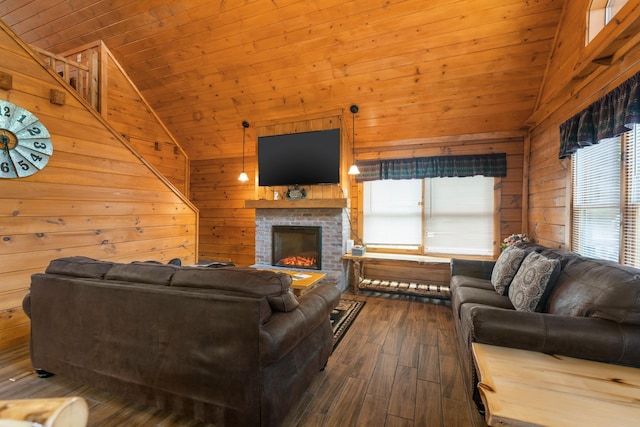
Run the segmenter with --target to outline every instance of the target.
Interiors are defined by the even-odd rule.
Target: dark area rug
[[[345,299],[341,299],[336,307],[330,315],[334,336],[334,345],[333,347],[334,351],[357,316],[364,305],[366,301],[361,301]]]

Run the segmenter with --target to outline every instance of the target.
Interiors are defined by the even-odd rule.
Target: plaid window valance
[[[559,158],[562,159],[570,156],[580,148],[596,144],[607,138],[618,136],[633,128],[634,124],[640,123],[640,73],[638,73],[568,120],[560,125],[560,143]]]
[[[367,161],[357,162],[360,174],[356,176],[356,182],[391,179],[419,179],[437,177],[465,177],[479,175],[491,177],[503,177],[507,175],[506,153],[475,155],[445,156]]]

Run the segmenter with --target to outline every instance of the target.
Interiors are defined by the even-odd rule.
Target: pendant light
[[[245,140],[246,128],[250,127],[249,126],[249,124],[246,120],[242,122],[243,130],[242,151],[242,171],[240,175],[239,176],[238,180],[242,182],[245,182],[249,180],[248,176],[245,171]]]
[[[355,105],[351,105],[350,110],[352,113],[352,130],[353,134],[352,139],[352,160],[353,162],[348,172],[349,175],[356,175],[360,174],[358,167],[355,160],[355,115],[359,110],[358,106],[354,104]]]

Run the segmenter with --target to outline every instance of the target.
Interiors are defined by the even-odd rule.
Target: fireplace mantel
[[[343,208],[348,207],[348,200],[344,198],[337,198],[333,199],[309,199],[291,200],[287,199],[279,200],[245,200],[245,208],[263,209],[268,208],[280,209],[291,208],[301,208],[305,209],[310,208]]]

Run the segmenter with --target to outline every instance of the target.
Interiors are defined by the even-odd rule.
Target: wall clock
[[[7,101],[0,100],[0,178],[20,178],[29,176],[44,168],[53,152],[53,147],[50,137],[50,133],[34,114],[25,109]]]

